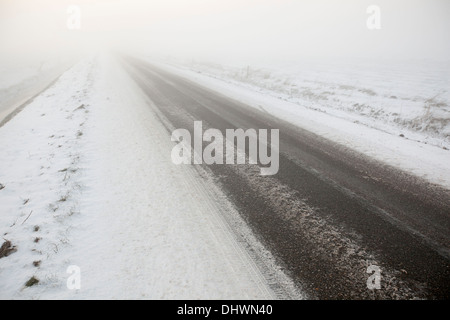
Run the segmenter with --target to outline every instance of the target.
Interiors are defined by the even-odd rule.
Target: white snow
[[[280,297],[302,298],[286,275],[274,264],[273,259],[256,240],[232,206],[207,176],[200,176],[193,166],[177,166],[172,163],[170,135],[156,118],[145,97],[122,69],[110,58],[95,59],[91,58],[78,63],[9,122],[0,128],[0,183],[5,186],[0,192],[0,231],[3,238],[10,241],[18,251],[0,259],[0,299],[199,299],[270,299]],[[71,275],[66,272],[68,267],[74,265],[80,268],[81,289],[69,290],[66,283]],[[281,284],[284,289],[276,292],[268,284],[269,280]],[[26,288],[25,283],[33,276],[39,280],[38,284]]]
[[[395,134],[403,133],[409,138],[436,145],[450,147],[450,63],[431,61],[396,61],[382,60],[378,61],[357,59],[349,60],[336,59],[332,63],[319,60],[308,60],[279,64],[271,63],[263,68],[227,66],[208,63],[191,62],[187,64],[189,69],[236,84],[242,85],[261,92],[301,105],[310,109],[321,111],[335,116],[359,122],[365,125]]]
[[[44,59],[32,59],[29,61],[16,60],[9,58],[3,58],[0,62],[0,122],[4,119],[18,107],[43,90],[74,63],[74,57],[67,58],[57,57],[52,57],[52,59],[48,58]]]
[[[234,208],[205,172],[195,166],[177,166],[172,163],[170,134],[159,121],[150,102],[119,65],[109,57],[86,59],[75,65],[10,121],[0,127],[0,189],[0,245],[8,239],[18,251],[0,259],[0,299],[200,299],[261,299],[305,297],[275,263],[273,258],[256,239]],[[234,80],[223,74],[203,74],[184,67],[157,63],[162,67],[205,86],[380,160],[444,186],[450,187],[449,151],[434,145],[430,141],[446,143],[440,135],[416,131],[422,142],[399,137],[390,122],[354,114],[343,108],[338,110],[304,107],[303,102],[286,99],[263,87],[264,83],[251,84]],[[69,266],[79,266],[81,273],[81,289],[69,290],[66,284],[70,276],[67,272]],[[25,283],[33,276],[39,280],[38,284],[26,288]],[[428,145],[422,139],[429,134]]]
[[[448,64],[425,64],[417,66],[412,71],[408,69],[409,65],[396,64],[392,65],[363,65],[353,62],[344,68],[337,65],[308,65],[288,64],[282,67],[267,69],[249,69],[247,78],[247,68],[227,67],[220,65],[202,64],[169,59],[164,60],[143,56],[142,58],[160,67],[211,89],[327,138],[347,146],[371,157],[445,187],[450,188],[450,132],[450,70]],[[328,98],[317,96],[327,91],[331,92]],[[353,107],[354,103],[366,106],[360,109]]]

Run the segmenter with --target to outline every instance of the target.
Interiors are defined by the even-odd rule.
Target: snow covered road
[[[280,129],[280,153],[279,172],[273,176],[260,176],[257,165],[203,165],[215,178],[254,231],[289,271],[297,282],[302,284],[309,295],[325,299],[386,298],[428,298],[448,296],[449,262],[449,193],[447,189],[355,151],[344,145],[316,134],[314,128],[308,130],[278,118],[268,101],[263,110],[242,103],[238,95],[226,96],[234,89],[229,87],[226,95],[212,86],[219,87],[216,81],[181,72],[181,78],[173,68],[161,68],[137,59],[127,58],[125,62],[129,70],[158,111],[167,128],[185,128],[194,136],[193,121],[203,121],[203,127],[218,129],[223,133],[228,129]],[[373,291],[367,289],[367,269],[370,265],[383,269],[383,290]],[[449,174],[446,162],[440,161],[443,172],[436,171],[442,175]],[[307,122],[309,114],[298,112],[298,117],[305,116]],[[444,154],[447,150],[439,149],[438,153]],[[207,84],[198,85],[202,80]]]
[[[149,101],[114,61],[108,58],[84,60],[64,74],[52,87],[45,91],[12,120],[0,128],[0,142],[2,150],[0,157],[0,232],[16,251],[0,258],[0,298],[61,299],[119,299],[251,299],[300,298],[304,297],[275,263],[271,256],[258,241],[223,194],[206,175],[201,177],[196,169],[173,165],[169,156],[172,145],[165,129],[148,105]],[[79,288],[71,286],[72,270],[79,270]]]
[[[379,157],[380,144],[370,144],[375,154],[363,151],[368,144],[357,145],[362,139],[349,138],[359,128],[334,124],[322,113],[323,127],[310,120],[313,112],[275,115],[282,103],[202,77],[168,67],[163,69],[133,58],[114,59],[107,54],[83,60],[61,76],[55,84],[43,92],[0,129],[0,231],[3,238],[0,254],[0,299],[300,299],[304,298],[347,299],[447,298],[449,275],[449,221],[448,166],[444,161],[447,150],[424,146],[434,155],[417,154],[416,162],[408,159],[409,147],[388,150]],[[202,120],[205,126],[222,130],[236,128],[280,128],[280,171],[274,176],[261,177],[252,165],[175,165],[171,159],[171,133],[176,127],[191,130],[195,120]],[[368,290],[368,266],[378,266],[382,272],[381,290]],[[256,103],[258,99],[266,101],[264,107]],[[349,130],[337,134],[337,127]]]

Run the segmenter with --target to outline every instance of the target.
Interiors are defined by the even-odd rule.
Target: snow
[[[43,90],[74,63],[76,57],[52,57],[52,59],[32,59],[29,61],[14,60],[10,58],[2,58],[0,65],[0,122],[4,119],[18,107]]]
[[[359,122],[365,125],[395,134],[404,133],[410,138],[440,146],[450,147],[450,62],[414,61],[399,61],[337,60],[330,62],[316,60],[309,60],[278,64],[273,63],[263,67],[241,67],[193,62],[186,64],[189,69],[236,84],[244,85],[252,89],[266,93],[311,109]]]
[[[63,74],[56,83],[42,93],[11,120],[0,127],[0,231],[3,241],[9,240],[17,251],[0,258],[0,299],[244,299],[305,298],[252,233],[233,206],[207,173],[195,166],[176,166],[171,161],[171,151],[174,144],[164,126],[158,119],[152,104],[115,60],[108,56],[85,58]],[[207,87],[375,158],[446,187],[450,187],[449,151],[442,148],[446,142],[441,130],[422,130],[394,125],[386,118],[368,116],[349,111],[343,88],[334,88],[342,107],[335,110],[319,101],[311,106],[298,97],[292,99],[275,90],[266,88],[274,79],[271,73],[264,83],[256,70],[254,83],[234,79],[225,73],[199,72],[183,66],[157,63],[162,67]],[[386,101],[388,95],[396,94],[400,97],[411,97],[409,86],[394,88],[376,81],[365,83],[355,75],[362,89],[369,87]],[[417,91],[418,101],[441,91],[439,103],[447,104],[448,98],[439,86],[431,85],[426,91]],[[72,266],[80,267],[80,289],[70,290],[66,284],[71,275],[66,271]],[[373,102],[361,92],[354,93],[351,98],[366,99],[366,104]],[[30,287],[24,286],[33,276],[40,282]],[[429,114],[431,120],[439,117],[434,105]],[[384,114],[388,114],[397,107],[386,105]],[[420,115],[422,106],[418,103],[413,109]],[[337,75],[332,73],[331,83],[336,83]],[[400,137],[399,132],[405,132],[406,138]],[[305,83],[312,76],[304,75]]]
[[[0,128],[0,182],[4,187],[0,192],[0,231],[3,238],[10,241],[17,251],[0,259],[0,299],[247,299],[300,298],[304,297],[275,263],[273,258],[262,246],[241,219],[235,209],[205,173],[200,173],[192,166],[178,166],[173,164],[170,157],[173,144],[168,133],[156,117],[146,98],[116,62],[108,57],[84,59],[61,76],[56,83],[40,95],[15,117]],[[72,265],[80,269],[80,289],[70,290],[66,285],[71,276],[67,271]],[[27,288],[24,284],[33,276],[40,282]]]
[[[449,164],[450,150],[450,69],[449,64],[421,63],[411,69],[411,64],[369,64],[356,61],[339,64],[304,64],[294,63],[263,69],[242,68],[195,62],[185,62],[174,59],[157,59],[143,55],[142,58],[162,68],[237,100],[334,141],[390,165],[413,174],[433,183],[450,188],[450,168]],[[331,92],[328,98],[317,96],[327,91]],[[355,104],[365,107],[355,108]],[[298,92],[292,93],[295,88]]]

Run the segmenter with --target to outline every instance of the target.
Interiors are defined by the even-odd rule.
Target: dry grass
[[[6,257],[13,253],[17,251],[16,247],[12,245],[10,241],[6,240],[2,245],[0,248],[0,258]]]
[[[33,276],[33,277],[30,278],[25,284],[26,287],[30,287],[35,285],[39,283],[39,280]]]

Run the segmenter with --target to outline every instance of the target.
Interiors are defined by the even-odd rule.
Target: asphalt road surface
[[[225,129],[280,129],[280,171],[274,176],[261,176],[256,165],[202,165],[210,172],[262,243],[270,250],[284,269],[310,298],[329,299],[408,299],[412,298],[449,299],[450,269],[450,192],[353,151],[286,122],[137,59],[127,57],[122,59],[126,68],[151,101],[149,105],[167,126],[170,140],[170,128],[186,128],[193,134],[194,120],[202,120],[204,128],[217,128],[225,135]],[[367,282],[373,283],[373,274],[366,271],[371,264],[379,267],[381,288],[369,290]]]

